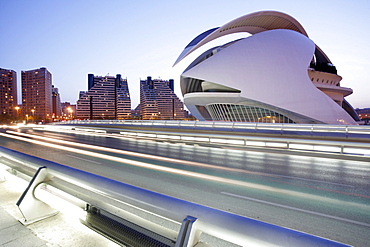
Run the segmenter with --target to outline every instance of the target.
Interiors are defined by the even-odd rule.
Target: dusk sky
[[[104,76],[120,74],[128,80],[133,109],[139,102],[139,80],[150,76],[163,79],[175,79],[175,93],[182,99],[179,83],[180,75],[190,62],[208,48],[235,39],[236,35],[227,36],[210,43],[193,53],[173,68],[172,66],[186,45],[197,35],[209,29],[220,26],[240,16],[261,10],[276,10],[290,15],[302,24],[309,36],[329,57],[343,78],[341,86],[353,88],[354,94],[345,98],[356,108],[370,107],[370,0],[297,1],[231,0],[227,1],[197,0],[176,1],[164,0],[148,1],[110,0],[0,0],[0,68],[16,70],[18,77],[19,92],[21,82],[20,77],[21,71],[45,67],[53,74],[53,83],[60,91],[62,102],[67,101],[75,104],[80,91],[87,90],[87,73]],[[243,32],[244,37],[249,35]]]

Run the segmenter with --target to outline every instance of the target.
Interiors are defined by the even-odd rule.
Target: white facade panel
[[[218,28],[211,29],[199,35],[188,44],[175,63],[179,62],[186,56],[203,45],[221,36],[238,32],[247,32],[253,35],[206,51],[191,63],[181,76],[181,87],[184,97],[184,102],[193,115],[200,120],[245,121],[278,121],[300,123],[357,124],[358,116],[344,97],[352,93],[352,89],[340,87],[340,78],[335,67],[324,52],[310,39],[300,23],[290,16],[280,12],[272,11],[262,11],[240,17]],[[248,116],[243,119],[239,116]]]

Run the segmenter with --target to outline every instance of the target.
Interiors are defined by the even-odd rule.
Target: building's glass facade
[[[221,103],[223,104],[210,104],[206,106],[206,108],[211,116],[213,120],[218,121],[253,122],[276,123],[294,123],[293,120],[283,115],[271,110],[259,107],[245,105],[227,104]]]

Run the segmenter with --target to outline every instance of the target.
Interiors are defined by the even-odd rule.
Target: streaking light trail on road
[[[165,167],[144,162],[136,161],[104,154],[79,149],[41,141],[35,140],[13,135],[2,133],[0,133],[0,136],[11,138],[40,145],[66,151],[80,154],[121,163],[134,166],[180,175],[202,179],[211,181],[224,183],[239,186],[250,188],[263,190],[268,191],[275,193],[279,193],[306,198],[311,200],[326,201],[331,201],[338,204],[339,203],[343,204],[343,202],[335,199],[289,190],[282,189],[274,187],[242,181],[219,177],[200,173],[182,170],[174,168]],[[19,132],[8,131],[8,133],[19,134]],[[75,144],[84,148],[86,144]],[[28,136],[33,137],[33,134]],[[47,138],[42,137],[43,140]]]

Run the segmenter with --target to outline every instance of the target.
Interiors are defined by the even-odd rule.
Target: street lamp
[[[17,119],[19,119],[19,111],[20,107],[18,106],[16,106],[15,109],[17,112]]]
[[[32,114],[32,118],[34,122],[35,121],[34,117],[35,109],[31,109]]]
[[[73,111],[71,107],[68,107],[67,109],[69,113],[69,118],[73,119],[72,118],[72,115]]]

